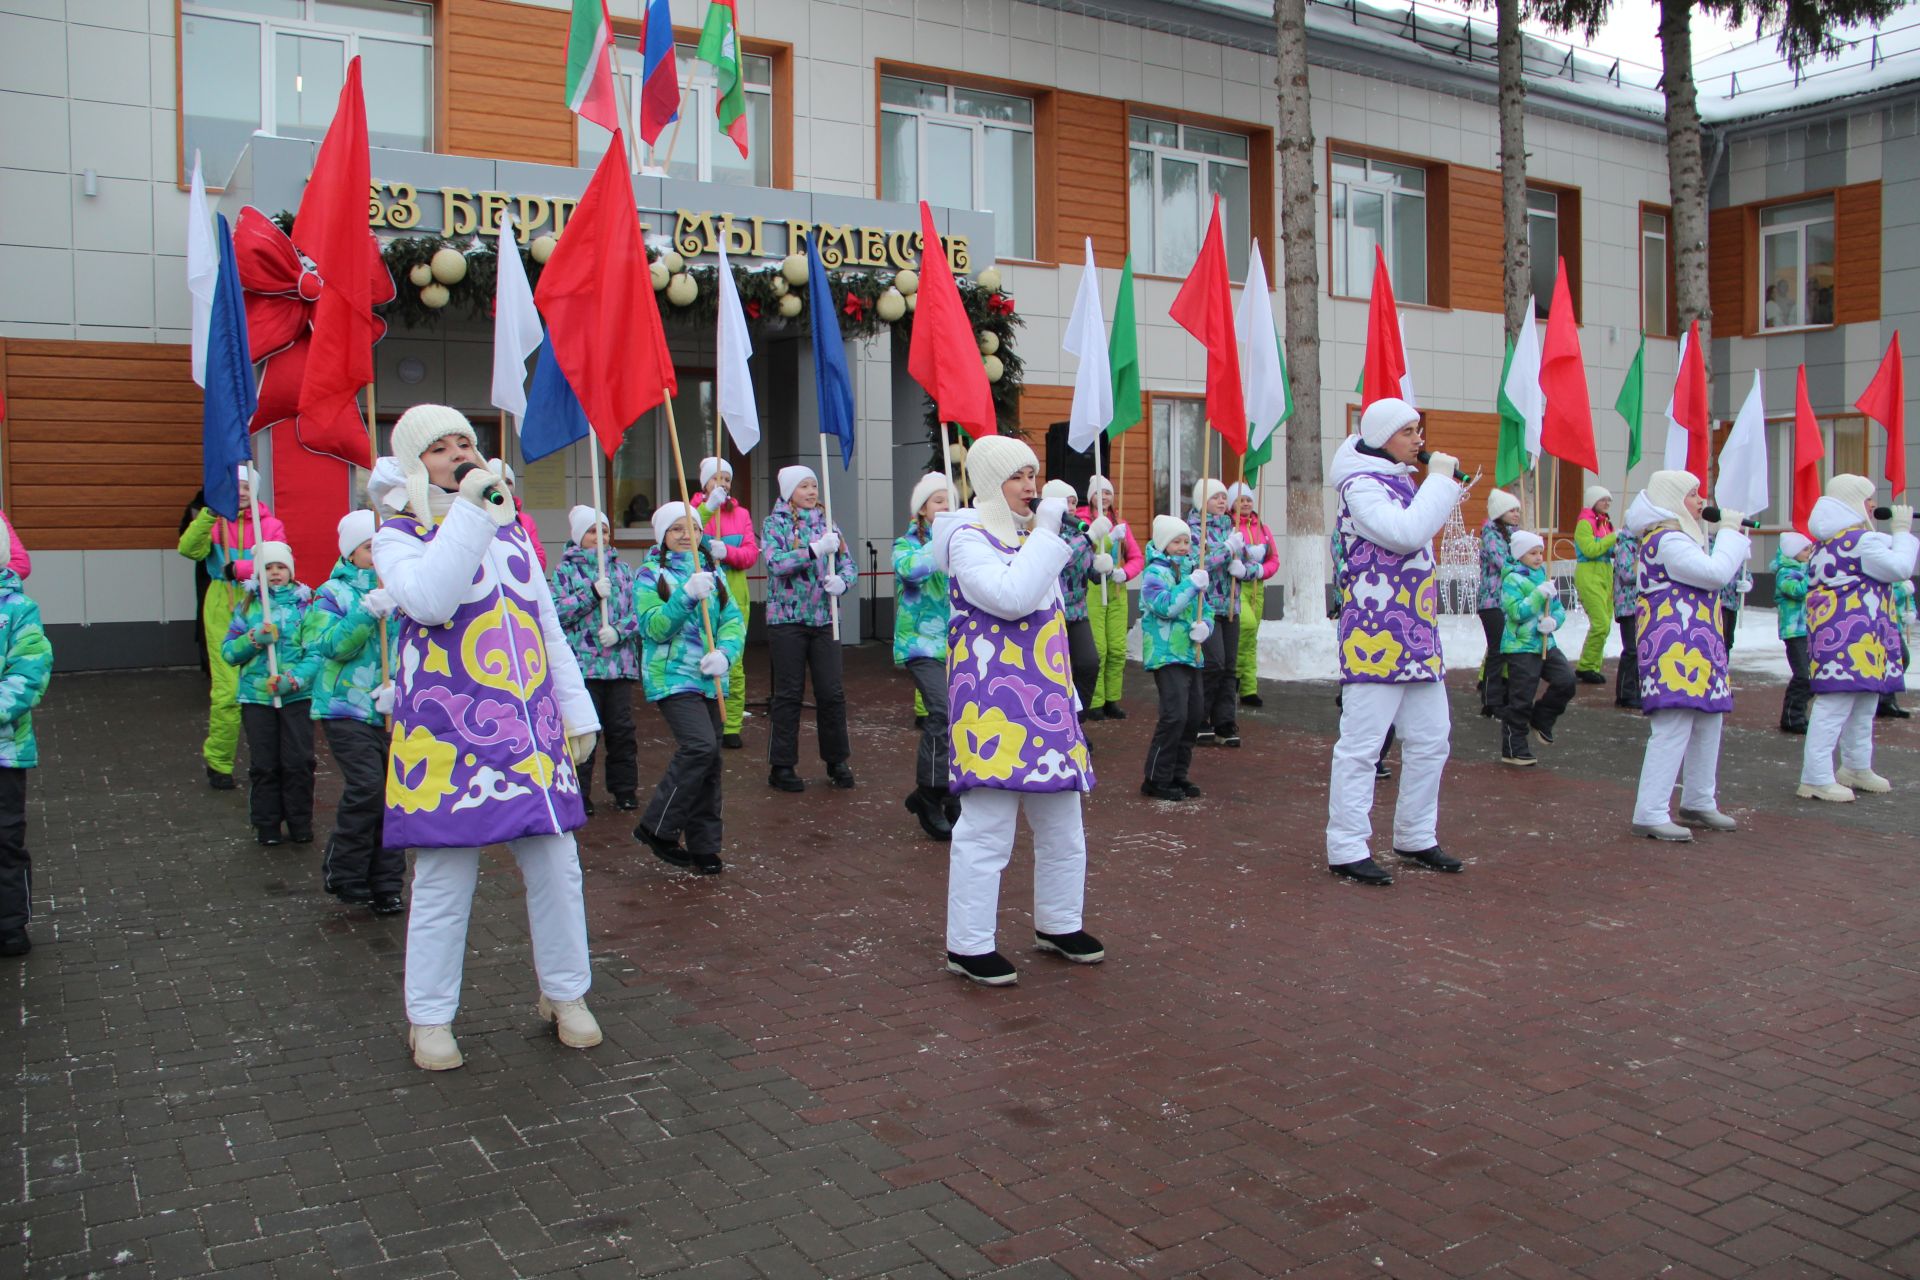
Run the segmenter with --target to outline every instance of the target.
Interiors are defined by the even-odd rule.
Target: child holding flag
[[[50,682],[53,652],[42,625],[39,608],[25,593],[18,573],[11,567],[0,569],[0,660],[0,957],[25,956],[31,949],[31,858],[25,842],[27,771],[38,765],[37,744],[30,714],[44,696]]]
[[[1073,522],[1064,522],[1061,535],[1070,547],[1071,557],[1059,576],[1065,611],[1070,666],[1078,704],[1078,717],[1083,725],[1091,718],[1091,702],[1100,667],[1100,660],[1088,609],[1089,582],[1094,570],[1095,552],[1088,528],[1071,527]],[[1076,495],[1071,485],[1055,478],[1042,487],[1042,498],[1060,501],[1071,512],[1076,504]]]
[[[314,744],[310,700],[319,669],[319,657],[302,646],[300,636],[312,593],[294,579],[293,553],[286,543],[268,541],[254,547],[254,588],[231,618],[220,656],[237,671],[237,696],[249,746],[250,818],[261,846],[280,845],[282,823],[293,843],[305,844],[313,841]],[[271,604],[271,622],[266,618],[265,605]]]
[[[1783,694],[1779,729],[1786,734],[1804,735],[1807,731],[1809,707],[1812,696],[1810,680],[1809,644],[1805,604],[1807,593],[1807,563],[1815,548],[1812,539],[1789,529],[1781,534],[1777,551],[1771,566],[1777,615],[1777,634],[1784,644],[1791,675]]]
[[[1258,692],[1258,647],[1260,626],[1264,611],[1264,584],[1277,573],[1280,562],[1277,543],[1271,531],[1258,516],[1253,489],[1242,481],[1228,487],[1228,497],[1235,530],[1245,541],[1244,559],[1248,568],[1247,577],[1237,580],[1239,637],[1235,667],[1240,706],[1260,707],[1264,702]]]
[[[1487,515],[1480,532],[1480,586],[1476,606],[1485,641],[1485,652],[1479,684],[1482,696],[1482,714],[1489,717],[1496,716],[1506,700],[1499,682],[1503,666],[1501,660],[1501,639],[1505,624],[1502,591],[1506,572],[1513,557],[1509,543],[1521,519],[1521,503],[1518,497],[1503,488],[1489,491],[1486,503]]]
[[[1616,674],[1614,706],[1638,710],[1641,706],[1641,690],[1637,654],[1637,604],[1639,597],[1637,578],[1638,539],[1631,530],[1623,527],[1618,530],[1613,552],[1613,610],[1622,638],[1622,647]]]
[[[820,753],[833,787],[853,788],[840,641],[833,633],[830,600],[844,595],[857,578],[857,566],[837,525],[830,525],[821,506],[818,478],[809,466],[782,467],[777,476],[780,498],[763,524],[762,537],[768,570],[767,599],[768,641],[772,680],[769,786],[788,792],[804,791],[805,783],[796,773],[800,711],[809,673],[813,681]]]
[[[1552,744],[1555,723],[1574,695],[1577,680],[1554,636],[1566,618],[1556,585],[1546,571],[1545,540],[1530,531],[1520,530],[1513,533],[1509,546],[1515,557],[1504,576],[1502,594],[1504,621],[1501,646],[1505,700],[1498,710],[1502,724],[1501,760],[1509,766],[1529,767],[1538,763],[1529,745],[1529,733],[1537,734],[1544,743]],[[1544,699],[1538,695],[1543,679],[1548,687]]]
[[[601,577],[599,554],[609,535],[605,515],[590,506],[578,505],[569,511],[570,540],[553,574],[553,605],[602,726],[596,751],[576,763],[583,807],[589,818],[596,812],[591,793],[596,759],[604,752],[606,785],[619,811],[637,811],[638,773],[636,735],[632,715],[634,686],[641,676],[637,639],[638,620],[633,607],[635,572],[607,550],[605,576]],[[601,600],[607,600],[606,621],[602,622]]]
[[[1892,616],[1903,671],[1912,669],[1907,634],[1916,616],[1914,585],[1910,578],[1892,584]],[[1899,704],[1897,694],[1904,686],[1904,681],[1882,693],[1876,713],[1876,718],[1910,719],[1912,713]]]
[[[1089,592],[1089,617],[1101,663],[1094,689],[1092,711],[1103,718],[1119,720],[1127,717],[1120,703],[1127,659],[1127,640],[1129,628],[1129,593],[1124,584],[1140,577],[1144,564],[1140,546],[1125,523],[1117,523],[1114,486],[1105,477],[1096,475],[1088,482],[1088,503],[1078,514],[1089,523],[1096,549],[1094,572],[1105,576]]]
[[[1618,536],[1610,521],[1611,493],[1597,483],[1586,489],[1574,536],[1576,551],[1575,588],[1589,622],[1586,640],[1576,667],[1576,678],[1581,684],[1606,684],[1602,669],[1612,604],[1612,551]]]
[[[715,563],[723,567],[729,595],[739,608],[744,626],[751,606],[747,573],[758,561],[760,551],[751,513],[732,493],[734,474],[731,465],[721,457],[707,457],[700,462],[699,477],[703,495],[697,515],[703,522],[706,552]],[[743,662],[735,661],[730,668],[722,745],[725,749],[741,749],[746,680]]]
[[[949,841],[959,806],[949,789],[950,744],[947,699],[947,646],[950,605],[947,576],[939,568],[932,543],[932,522],[952,505],[954,494],[943,473],[923,475],[910,496],[911,523],[894,543],[892,561],[895,577],[894,665],[904,667],[915,685],[925,711],[918,717],[920,741],[916,759],[916,787],[904,803],[931,839]]]
[[[1238,624],[1232,613],[1231,585],[1246,576],[1244,538],[1233,530],[1225,486],[1217,480],[1202,477],[1192,485],[1192,502],[1187,518],[1195,549],[1209,578],[1206,613],[1211,625],[1204,643],[1205,719],[1198,742],[1238,748],[1236,679],[1232,669],[1238,655]]]
[[[1159,714],[1146,758],[1142,793],[1154,799],[1179,802],[1202,794],[1189,778],[1193,746],[1204,714],[1203,643],[1213,624],[1203,616],[1209,574],[1195,565],[1190,529],[1177,516],[1155,516],[1142,583],[1143,667],[1153,675],[1159,697]]]

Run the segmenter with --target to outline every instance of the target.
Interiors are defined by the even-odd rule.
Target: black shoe
[[[1514,750],[1502,752],[1501,763],[1516,767],[1533,767],[1538,765],[1538,759],[1524,746]]]
[[[623,812],[629,812],[636,811],[639,807],[636,795],[632,793],[626,793],[615,797],[616,808]]]
[[[230,791],[236,789],[236,783],[232,773],[220,771],[208,765],[206,771],[209,785],[211,789],[218,791]]]
[[[1603,685],[1607,683],[1606,677],[1601,672],[1587,671],[1577,671],[1576,676],[1579,683],[1593,685]]]
[[[1185,799],[1195,799],[1202,798],[1203,794],[1202,790],[1189,779],[1184,777],[1176,777],[1172,782],[1173,786],[1179,790]]]
[[[402,894],[392,893],[379,895],[370,899],[370,908],[373,915],[380,916],[402,914],[407,910]]]
[[[1241,695],[1240,706],[1259,708],[1265,706],[1262,696],[1257,693]]]
[[[350,905],[367,905],[373,901],[373,896],[367,888],[363,887],[344,887],[328,888],[330,892],[343,903]]]
[[[1035,930],[1035,949],[1053,953],[1077,964],[1097,964],[1105,959],[1104,948],[1098,939],[1082,930],[1064,934],[1049,934]]]
[[[1218,746],[1238,749],[1241,745],[1241,739],[1236,726],[1228,726],[1217,731],[1216,737]]]
[[[1876,718],[1888,718],[1907,719],[1912,717],[1912,712],[1896,703],[1881,704],[1876,710]]]
[[[256,837],[259,844],[263,846],[277,846],[283,843],[283,839],[279,826],[276,824],[272,826],[261,825],[256,827]]]
[[[1783,723],[1780,727],[1781,732],[1792,735],[1803,736],[1807,733],[1807,727],[1806,723],[1790,724]]]
[[[1389,766],[1382,762],[1377,761],[1375,766],[1374,775],[1377,781],[1383,781],[1390,780],[1393,776],[1393,771]]]
[[[654,855],[670,865],[685,868],[693,865],[693,859],[676,840],[665,839],[641,825],[636,825],[633,829],[634,837],[649,848]]]
[[[17,957],[27,955],[32,949],[31,939],[26,932],[22,931],[18,933],[0,936],[0,957]]]
[[[289,824],[288,831],[288,837],[291,843],[298,844],[311,844],[314,840],[314,832],[311,826],[296,827]]]
[[[1483,704],[1480,708],[1480,715],[1484,718],[1493,718],[1495,714],[1494,708],[1491,705]]]
[[[916,817],[926,834],[935,841],[949,841],[952,837],[952,827],[945,814],[943,793],[933,788],[917,788],[905,798],[904,807]]]
[[[704,875],[720,874],[724,869],[723,861],[714,853],[689,853],[691,869],[697,874]]]
[[[1458,873],[1463,869],[1463,862],[1445,854],[1441,848],[1437,845],[1429,849],[1417,852],[1394,849],[1397,856],[1419,863],[1436,871],[1450,873]]]
[[[1534,725],[1531,729],[1543,745],[1553,746],[1555,741],[1553,728]]]
[[[1012,985],[1018,981],[1018,973],[1014,966],[996,951],[982,955],[962,956],[949,951],[946,955],[946,969],[983,985],[996,986]]]
[[[854,773],[846,761],[827,765],[827,775],[830,782],[836,789],[853,789],[856,785]]]
[[[1147,779],[1142,783],[1141,794],[1156,800],[1176,802],[1186,799],[1185,792],[1177,786],[1159,784]]]
[[[926,715],[916,715],[914,718],[914,729],[919,730],[924,729],[926,719]]]
[[[736,733],[725,733],[722,738],[721,744],[724,749],[735,750],[743,748],[742,734]]]
[[[1391,874],[1377,864],[1370,856],[1355,862],[1329,865],[1329,870],[1332,874],[1349,879],[1364,885],[1382,887],[1391,885],[1393,881]]]
[[[1106,719],[1115,720],[1123,720],[1127,718],[1127,712],[1116,702],[1110,702],[1104,705],[1104,715]]]
[[[1215,744],[1217,740],[1214,731],[1210,729],[1203,729],[1197,733],[1194,744],[1210,746]]]
[[[583,793],[582,800],[585,816],[591,818],[595,816],[597,812],[596,806],[591,797]]]
[[[805,790],[805,783],[791,766],[774,766],[770,771],[768,782],[771,787],[787,792],[801,792]]]

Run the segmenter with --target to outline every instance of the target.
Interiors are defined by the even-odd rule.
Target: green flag
[[[1499,426],[1495,478],[1496,485],[1503,487],[1511,484],[1530,469],[1530,459],[1525,446],[1526,425],[1524,416],[1507,395],[1506,385],[1515,354],[1515,343],[1508,340],[1497,396]]]
[[[715,106],[716,116],[720,131],[732,141],[743,159],[749,156],[749,135],[746,108],[739,67],[736,17],[734,0],[710,0],[695,57],[713,66],[716,86],[719,91]]]
[[[1260,469],[1272,460],[1275,439],[1282,435],[1282,428],[1294,413],[1294,402],[1291,391],[1291,383],[1287,370],[1283,344],[1276,338],[1276,345],[1279,351],[1280,378],[1285,390],[1285,407],[1274,428],[1259,445],[1250,449],[1243,459],[1242,467],[1247,483],[1252,484],[1257,482]]]
[[[1106,430],[1107,439],[1112,440],[1141,421],[1144,413],[1136,327],[1132,261],[1130,253],[1124,261],[1109,341],[1109,357],[1112,385],[1113,418]]]
[[[1626,420],[1628,431],[1627,471],[1630,472],[1642,457],[1642,421],[1644,401],[1644,367],[1645,337],[1643,333],[1635,356],[1627,372],[1624,384],[1615,403],[1615,410]]]

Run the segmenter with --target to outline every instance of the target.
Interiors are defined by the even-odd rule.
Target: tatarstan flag
[[[743,159],[749,156],[749,141],[746,108],[739,67],[738,28],[735,0],[710,0],[695,57],[713,66],[717,88],[716,116],[720,131],[733,142]]]
[[[619,126],[619,114],[611,70],[612,27],[604,0],[573,0],[566,61],[566,89],[568,106],[574,113],[611,132]]]

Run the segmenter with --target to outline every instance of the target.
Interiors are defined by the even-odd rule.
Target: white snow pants
[[[1804,744],[1800,783],[1817,786],[1835,783],[1834,754],[1837,744],[1842,767],[1864,772],[1872,768],[1874,724],[1879,698],[1876,693],[1827,693],[1814,696]]]
[[[459,1006],[468,925],[478,876],[479,848],[424,849],[417,853],[408,928],[404,991],[408,1020],[415,1025],[451,1024]],[[524,885],[535,967],[541,992],[554,1002],[581,998],[591,985],[581,872],[574,836],[570,834],[524,837],[507,843],[517,861]]]
[[[1331,866],[1356,862],[1370,857],[1371,813],[1375,789],[1375,767],[1389,726],[1396,727],[1401,748],[1400,785],[1394,819],[1393,848],[1414,853],[1436,847],[1439,786],[1450,748],[1450,711],[1444,686],[1439,681],[1398,684],[1344,683],[1340,735],[1332,754],[1326,853]]]
[[[1013,852],[1019,814],[1024,810],[1034,838],[1034,923],[1037,931],[1053,934],[1073,933],[1082,927],[1086,861],[1081,792],[1027,793],[977,787],[964,793],[961,814],[951,839],[946,948],[955,955],[980,956],[994,951],[1000,877]]]
[[[1642,825],[1659,825],[1671,822],[1670,804],[1676,779],[1682,782],[1681,807],[1694,811],[1717,811],[1717,766],[1725,714],[1669,707],[1649,713],[1650,734],[1643,761],[1632,822]]]

